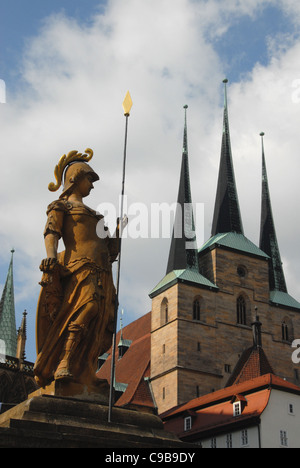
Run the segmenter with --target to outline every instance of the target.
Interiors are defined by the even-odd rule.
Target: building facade
[[[204,448],[299,448],[299,435],[298,431],[300,418],[300,388],[272,374],[266,375],[237,384],[193,400],[177,410],[171,411],[162,416],[165,423],[165,428],[177,434],[181,440],[194,443]]]

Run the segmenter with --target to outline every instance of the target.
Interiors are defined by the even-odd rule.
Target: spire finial
[[[188,105],[184,105],[185,115],[184,126],[184,130],[183,147],[183,153],[186,154],[188,153],[187,135],[187,113]]]
[[[224,106],[226,109],[228,104],[227,93],[227,86],[228,80],[226,77],[223,81],[224,85]]]
[[[264,139],[265,133],[263,132],[260,133],[262,145],[262,151],[264,157]]]

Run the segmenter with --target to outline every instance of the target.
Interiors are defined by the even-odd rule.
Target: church
[[[150,393],[156,410],[160,414],[189,401],[231,385],[240,359],[253,346],[253,335],[258,328],[253,324],[260,323],[260,336],[268,362],[267,370],[259,366],[258,375],[268,374],[271,368],[275,375],[297,386],[300,382],[297,365],[292,362],[292,341],[300,335],[300,303],[288,293],[272,211],[271,200],[264,147],[264,134],[262,134],[261,211],[260,238],[258,246],[247,238],[244,232],[235,178],[230,137],[227,91],[227,80],[224,80],[225,91],[222,141],[219,172],[212,224],[211,237],[198,249],[196,237],[192,238],[190,234],[195,232],[193,212],[183,217],[184,207],[192,205],[192,192],[190,184],[186,106],[184,128],[182,162],[174,227],[165,275],[149,293],[152,303],[152,311],[121,330],[117,336],[116,377],[115,387],[119,389],[117,405],[129,407],[141,392],[147,381],[148,396],[144,397],[149,407]],[[98,376],[109,380],[110,350],[100,358]],[[143,341],[143,367],[135,367],[139,360],[135,351]],[[129,375],[135,370],[135,388],[131,387]],[[141,396],[138,403],[142,405]]]

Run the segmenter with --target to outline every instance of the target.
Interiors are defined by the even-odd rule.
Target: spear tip
[[[125,117],[130,115],[130,111],[132,107],[133,104],[129,91],[128,91],[123,102],[123,107]]]

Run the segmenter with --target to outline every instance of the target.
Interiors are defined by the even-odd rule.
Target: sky
[[[193,202],[204,207],[204,220],[198,219],[197,238],[199,248],[210,236],[220,157],[224,98],[223,79],[228,78],[228,102],[233,160],[245,235],[257,245],[259,241],[261,190],[261,131],[265,133],[264,142],[274,220],[289,293],[300,302],[300,253],[298,247],[300,232],[298,213],[300,160],[299,154],[300,76],[300,3],[296,0],[84,0],[9,0],[0,0],[0,140],[1,173],[0,196],[0,293],[4,285],[13,247],[16,321],[20,325],[24,308],[28,314],[26,358],[35,361],[35,319],[41,274],[38,267],[45,256],[43,236],[47,205],[57,196],[47,190],[49,182],[54,180],[53,170],[61,156],[73,149],[83,152],[88,146],[95,151],[91,166],[99,173],[100,179],[86,203],[95,210],[102,202],[117,206],[121,188],[125,122],[121,103],[129,89],[134,105],[129,118],[125,193],[129,207],[145,205],[149,212],[154,203],[175,203],[177,198],[181,160],[184,117],[183,105],[188,105],[187,116],[190,176]],[[122,245],[120,308],[124,310],[123,321],[125,325],[151,310],[150,291],[165,275],[171,239],[142,237],[145,230],[140,226],[141,236],[125,238]],[[138,213],[131,209],[129,220],[138,226]],[[148,231],[152,221],[148,218]]]

